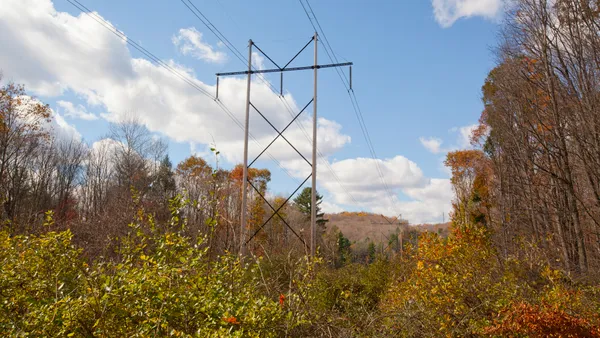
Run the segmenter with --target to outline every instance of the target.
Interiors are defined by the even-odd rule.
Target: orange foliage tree
[[[562,337],[566,338],[587,337],[591,338],[600,337],[600,327],[591,323],[590,320],[574,316],[559,308],[545,303],[541,305],[533,305],[521,302],[514,304],[508,309],[500,313],[501,319],[495,324],[487,328],[483,331],[486,335],[495,336],[507,336],[514,337],[518,336],[537,337]]]
[[[459,221],[464,224],[473,223],[480,223],[485,224],[490,217],[491,199],[490,192],[493,181],[493,173],[490,161],[481,150],[460,150],[448,153],[445,163],[451,170],[452,176],[451,180],[456,196],[454,203],[454,222]]]
[[[248,180],[255,188],[249,187],[248,192],[248,197],[250,209],[250,213],[247,222],[247,229],[251,235],[258,231],[258,232],[253,241],[256,245],[254,245],[256,251],[267,238],[265,230],[259,230],[263,224],[266,213],[264,200],[260,195],[265,196],[267,189],[267,185],[271,178],[271,172],[267,169],[248,168]],[[232,170],[230,174],[231,180],[239,187],[240,195],[243,179],[243,165],[238,163]]]

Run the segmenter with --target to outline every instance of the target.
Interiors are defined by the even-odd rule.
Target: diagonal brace
[[[273,60],[261,49],[260,48],[256,43],[253,43],[253,46],[259,51],[280,70],[282,70],[286,69],[288,65],[292,63],[314,40],[314,35],[307,44],[289,61],[285,66],[281,67]]]
[[[314,35],[307,44],[291,59],[282,69],[286,69],[288,65],[294,61],[314,40]]]
[[[306,243],[293,229],[279,213],[279,212],[302,186],[305,184],[312,175],[312,172],[282,204],[279,208],[275,209],[260,192],[250,181],[248,181],[250,184],[257,192],[260,196],[269,206],[274,212],[255,232],[246,242],[245,244],[248,244],[264,227],[276,214],[285,224],[303,243],[306,247]]]
[[[267,151],[270,146],[280,137],[281,137],[301,156],[308,164],[308,165],[312,167],[312,164],[297,150],[283,134],[289,127],[304,111],[313,101],[312,98],[304,107],[288,124],[281,132],[251,103],[250,104],[260,115],[278,134],[264,149],[247,167],[251,167],[260,157],[263,153]]]
[[[254,47],[259,51],[270,61],[279,69],[281,70],[282,68],[274,61],[265,53],[254,43],[253,42]]]
[[[270,218],[262,225],[256,233],[255,236],[270,220],[270,219],[276,215],[281,219],[284,223],[294,234],[299,239],[306,245],[305,240],[300,237],[283,217],[278,213],[281,208],[285,205],[285,203],[276,210],[268,201],[262,194],[252,183],[253,182],[248,181],[248,182],[254,189],[265,202],[274,212]],[[249,242],[254,236],[254,235],[248,240]]]

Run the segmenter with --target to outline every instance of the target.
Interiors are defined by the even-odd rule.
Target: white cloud
[[[194,27],[180,29],[177,35],[172,37],[173,44],[178,47],[181,52],[185,55],[189,55],[200,60],[212,63],[221,63],[227,60],[226,54],[220,51],[215,51],[211,45],[202,41],[203,34],[195,29]]]
[[[475,16],[480,16],[489,19],[494,19],[500,16],[505,5],[507,4],[508,0],[432,0],[432,4],[435,18],[440,25],[445,28],[452,26],[455,22],[461,18],[467,18]]]
[[[265,62],[264,64],[265,58],[262,56],[263,55],[256,52],[252,52],[252,66],[255,68],[260,70],[265,69]]]
[[[473,132],[478,126],[478,124],[473,124],[460,127],[453,127],[448,131],[456,134],[456,139],[453,145],[445,148],[442,147],[443,141],[442,139],[434,137],[420,137],[419,139],[422,145],[433,154],[445,153],[458,150],[465,149],[472,149],[473,147],[471,144],[471,136]]]
[[[50,120],[43,120],[41,127],[46,130],[51,134],[58,139],[67,140],[74,139],[79,140],[83,139],[81,135],[74,126],[69,124],[59,113],[51,109],[50,110]],[[26,110],[28,106],[43,104],[39,99],[28,96],[21,96],[20,99],[22,103],[21,108]]]
[[[188,142],[199,150],[214,141],[226,161],[239,162],[242,158],[243,133],[210,97],[203,95],[166,70],[151,63],[145,59],[132,57],[126,44],[85,14],[75,16],[56,11],[50,0],[0,0],[0,43],[3,47],[0,60],[6,78],[13,79],[39,95],[59,98],[67,89],[86,99],[88,105],[102,106],[107,113],[100,115],[110,121],[119,121],[132,113],[153,132],[159,132],[178,142]],[[362,158],[341,160],[330,163],[342,183],[357,200],[358,205],[348,197],[323,162],[319,166],[319,184],[332,198],[328,203],[332,210],[337,210],[335,206],[352,205],[393,216],[399,211],[413,223],[437,220],[450,202],[447,185],[426,177],[415,163],[401,156],[377,161],[393,194],[402,194],[414,199],[410,202],[400,201],[396,196],[391,203],[375,169],[375,160]],[[281,131],[292,118],[277,94],[273,93],[267,85],[256,79],[252,84],[252,100],[260,111]],[[219,97],[238,121],[244,121],[246,78],[223,78],[220,82]],[[319,149],[326,159],[351,141],[350,137],[342,133],[342,125],[321,117],[318,121]],[[297,175],[305,176],[309,168],[281,138],[270,149],[271,154]],[[251,111],[250,132],[265,147],[277,134],[255,111]],[[295,123],[284,134],[307,159],[311,151],[311,143]],[[215,87],[199,81],[191,69],[167,60],[171,66],[187,76],[200,88],[210,93],[215,93]],[[311,117],[305,114],[297,120],[307,134],[311,136]],[[293,96],[289,92],[284,96],[294,112],[300,110]],[[251,139],[249,150],[251,159],[262,150]],[[68,124],[57,114],[56,124],[68,128]],[[180,43],[192,43],[188,39]]]
[[[58,138],[68,140],[72,139],[81,140],[82,136],[77,130],[74,126],[65,121],[65,120],[59,113],[52,111],[53,117],[50,126],[51,129],[55,134]]]
[[[28,89],[42,96],[52,97],[61,96],[64,91],[70,90],[86,99],[88,105],[100,105],[107,111],[100,116],[110,121],[119,121],[133,113],[153,132],[159,132],[178,142],[191,142],[205,145],[213,141],[212,134],[224,157],[231,162],[239,162],[242,158],[243,133],[211,97],[205,96],[163,68],[155,65],[145,59],[132,57],[125,42],[116,38],[113,34],[88,16],[83,14],[76,16],[56,11],[50,0],[6,0],[0,2],[0,43],[3,47],[0,60],[6,78],[25,84]],[[255,80],[252,85],[252,97],[257,107],[280,130],[290,121],[291,117],[281,100],[265,83]],[[220,82],[220,100],[228,107],[235,118],[240,122],[244,120],[246,82],[245,78],[223,78]],[[320,118],[319,126],[323,140],[321,151],[326,156],[338,150],[351,140],[341,133],[341,127],[334,122]],[[264,147],[277,134],[256,112],[251,111],[250,132]],[[310,144],[294,123],[284,135],[304,152],[310,151]],[[198,80],[190,69],[168,60],[171,67],[190,78],[200,88],[213,94],[216,88]],[[276,142],[270,152],[280,160],[290,159],[295,155],[286,144],[281,145],[281,140]],[[298,120],[309,132],[311,119],[308,115],[302,115]],[[299,111],[293,96],[288,93],[285,97],[294,111]],[[257,155],[261,149],[251,140],[250,155]]]
[[[438,154],[438,153],[442,152],[442,150],[441,146],[443,142],[441,139],[432,137],[424,138],[426,137],[420,137],[419,139],[422,145],[429,151],[434,154]]]
[[[417,164],[402,156],[397,156],[391,159],[377,160],[388,188],[393,195],[391,199],[378,173],[375,160],[363,158],[339,161],[330,164],[342,183],[360,204],[374,212],[383,214],[392,217],[400,213],[412,223],[432,222],[439,221],[444,210],[449,210],[453,194],[448,180],[426,178]],[[334,197],[336,202],[342,204],[352,204],[352,199],[328,171],[321,174],[320,182]],[[411,201],[401,201],[398,197],[400,193],[412,199]]]
[[[253,68],[260,70],[262,70],[266,69],[265,64],[265,57],[261,54],[256,52],[252,52],[252,64]],[[265,74],[256,74],[255,77],[258,77],[260,81],[264,82],[268,81],[265,76]]]
[[[122,143],[111,138],[103,138],[91,144],[89,148],[90,152],[88,153],[93,156],[89,158],[96,162],[97,165],[106,165],[109,173],[114,171],[114,155],[124,146]]]
[[[111,138],[104,138],[92,143],[90,149],[91,153],[97,155],[103,154],[108,156],[110,161],[112,160],[112,156],[120,149],[125,145]]]
[[[471,124],[473,125],[469,125],[461,127],[453,128],[452,131],[458,131],[458,134],[457,145],[459,149],[467,149],[472,148],[471,141],[471,136],[474,130],[477,128],[478,124]]]
[[[454,197],[454,192],[451,187],[450,179],[430,179],[428,183],[420,187],[414,188],[404,189],[400,191],[413,199],[408,201],[396,199],[393,204],[388,198],[383,199],[378,203],[373,203],[370,209],[374,212],[384,214],[390,217],[397,216],[398,211],[401,214],[402,218],[407,219],[411,224],[430,223],[442,222],[444,218],[448,219],[447,215],[452,209],[451,201]]]
[[[473,124],[460,127],[454,127],[449,130],[449,132],[454,134],[456,138],[454,142],[448,147],[442,147],[443,141],[442,139],[433,137],[420,137],[419,139],[422,145],[433,154],[443,154],[444,156],[439,158],[439,170],[446,176],[451,176],[450,169],[445,166],[445,154],[452,151],[468,149],[472,149],[471,138],[472,133],[478,126],[478,124]]]
[[[77,118],[90,121],[99,119],[98,117],[92,113],[88,112],[84,106],[80,105],[75,106],[72,102],[60,100],[56,104],[64,110],[64,115],[68,117]]]
[[[322,212],[330,214],[342,212],[346,210],[340,206],[333,203],[327,202],[328,201],[323,201],[320,206],[322,211]]]
[[[401,155],[390,159],[376,160],[369,158],[356,158],[326,163],[322,160],[318,161],[317,172],[319,189],[325,189],[330,199],[324,201],[335,210],[333,206],[349,205],[393,217],[400,213],[412,223],[437,222],[442,221],[442,213],[450,211],[453,192],[448,179],[432,179],[425,177],[419,166]],[[285,161],[283,165],[299,178],[305,178],[311,170],[303,161]],[[380,166],[382,174],[393,197],[389,194],[378,173],[376,163]],[[402,201],[397,197],[402,193],[412,201]],[[328,163],[336,176],[327,168]]]

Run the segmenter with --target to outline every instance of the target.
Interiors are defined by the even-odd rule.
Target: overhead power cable
[[[122,32],[118,30],[109,22],[82,4],[77,0],[65,0],[103,26],[120,39],[124,41],[147,57],[152,61],[161,67],[162,67],[204,95],[214,100],[217,105],[230,117],[237,126],[243,130],[244,128],[243,124],[237,119],[227,106],[220,101],[216,100],[214,96],[196,83],[193,79],[189,78],[186,74],[182,73],[167,63],[163,61],[152,53],[134,41]],[[300,181],[289,173],[290,172],[275,158],[267,151],[267,155],[291,178],[298,182]],[[262,146],[258,140],[251,134],[249,134],[250,136],[257,145]]]
[[[197,18],[224,44],[242,64],[247,65],[248,61],[246,57],[233,45],[215,25],[195,6],[191,0],[180,0],[194,15]],[[336,181],[350,198],[358,205],[360,204],[342,183],[339,177],[323,154],[317,149],[317,153],[319,157],[324,163]],[[277,89],[268,81],[262,76],[257,76],[258,79],[269,87],[274,94],[276,94],[283,103],[291,117],[296,116],[291,106],[285,96],[281,96],[277,94]],[[302,124],[296,121],[296,124],[309,142],[312,142],[312,138],[308,134]],[[255,66],[251,65],[252,69],[256,70]]]
[[[376,167],[378,174],[392,205],[397,208],[397,202],[393,197],[394,195],[386,181],[377,156],[368,130],[354,90],[350,86],[349,80],[343,72],[336,68],[335,70],[347,91],[360,127]],[[322,44],[331,62],[339,62],[337,57],[326,36],[308,0],[305,0],[307,6],[305,6],[302,0],[299,1],[308,19],[314,30],[318,32],[324,38],[320,41],[326,41]]]

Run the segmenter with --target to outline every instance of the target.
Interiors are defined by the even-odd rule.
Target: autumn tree
[[[519,243],[513,239],[518,238],[544,249],[549,261],[560,264],[564,269],[582,275],[600,271],[600,197],[600,144],[599,140],[600,118],[597,107],[599,102],[597,84],[600,78],[600,59],[596,56],[600,43],[598,4],[594,1],[561,0],[557,1],[520,0],[514,2],[514,11],[509,17],[503,32],[503,41],[498,50],[499,64],[489,75],[482,89],[485,108],[479,130],[487,130],[474,137],[492,163],[494,175],[493,193],[495,206],[491,212],[497,240],[506,255],[519,253]]]
[[[83,180],[84,161],[88,158],[88,148],[82,141],[74,138],[58,140],[54,148],[56,153],[55,172],[54,171],[56,185],[55,189],[56,199],[56,211],[55,216],[57,220],[65,222],[75,220],[77,212],[77,206],[76,189],[82,186]]]
[[[253,184],[259,192],[266,192],[267,186],[271,179],[271,172],[267,169],[248,168],[247,174],[249,182]],[[243,179],[243,165],[237,164],[231,171],[231,179],[235,182],[241,187]],[[250,188],[251,190],[250,194],[255,194],[257,190]]]
[[[30,164],[43,144],[47,142],[50,136],[49,131],[43,127],[51,120],[51,111],[48,105],[43,104],[27,95],[23,86],[10,82],[0,88],[0,202],[2,206],[2,220],[17,221],[19,210],[24,207],[24,200],[27,195],[27,178],[31,175]]]
[[[287,220],[288,212],[287,213],[288,206],[283,204],[287,201],[284,197],[278,196],[269,201],[275,210],[279,210],[278,215],[273,217],[266,226],[265,230],[268,235],[268,239],[269,247],[279,252],[284,252],[288,247],[290,232],[284,220],[289,221]]]
[[[110,189],[114,181],[114,173],[111,159],[112,143],[110,139],[106,139],[95,143],[88,153],[86,160],[86,165],[84,169],[83,176],[82,194],[80,197],[84,214],[88,218],[92,218],[104,212],[107,205],[108,195]]]
[[[260,228],[263,224],[267,213],[264,198],[267,191],[267,185],[271,178],[271,172],[267,169],[248,168],[247,177],[249,184],[247,193],[248,198],[249,214],[247,218],[247,230],[251,236],[256,234],[255,238],[253,238],[255,251],[259,250],[260,244],[267,240],[267,236],[264,230]],[[243,165],[240,164],[234,167],[231,172],[230,176],[233,182],[237,185],[241,196],[243,177]]]
[[[193,202],[186,210],[189,220],[194,227],[198,227],[204,224],[209,210],[210,194],[213,168],[202,158],[195,155],[192,155],[179,163],[175,171],[177,185],[183,191],[184,195]]]
[[[453,218],[455,222],[459,221],[463,224],[468,224],[479,223],[483,224],[487,223],[490,212],[491,203],[490,196],[490,185],[492,182],[492,171],[489,161],[485,156],[483,152],[478,150],[460,150],[448,153],[445,165],[450,168],[452,175],[451,182],[455,193],[456,199],[454,202],[454,213]]]
[[[121,122],[111,124],[110,129],[110,137],[114,142],[115,149],[113,163],[117,181],[121,187],[127,190],[132,188],[144,195],[149,189],[151,184],[158,173],[158,168],[160,165],[160,160],[164,158],[167,147],[165,143],[160,139],[155,138],[147,128],[135,118],[130,118]]]

